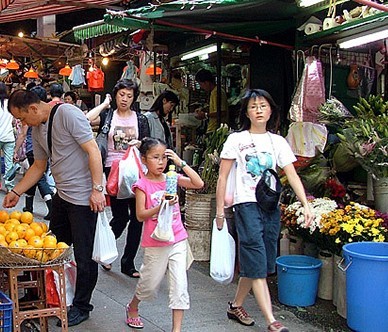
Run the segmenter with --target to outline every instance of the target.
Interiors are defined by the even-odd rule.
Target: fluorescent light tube
[[[217,51],[217,47],[216,45],[212,45],[207,47],[195,50],[195,51],[185,54],[181,57],[182,62],[183,61],[196,57],[200,57]]]
[[[323,0],[300,0],[299,2],[299,6],[302,7],[307,7],[317,4],[321,2],[323,2]]]
[[[346,49],[366,44],[379,40],[382,40],[388,38],[388,28],[384,27],[385,28],[375,30],[367,31],[363,33],[353,35],[353,36],[346,38],[337,40],[337,44],[338,44],[340,48]]]

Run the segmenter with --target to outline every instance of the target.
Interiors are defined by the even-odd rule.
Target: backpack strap
[[[52,109],[50,114],[48,123],[47,140],[48,146],[50,153],[51,156],[52,152],[52,124],[54,116],[58,108],[61,104],[56,104]]]

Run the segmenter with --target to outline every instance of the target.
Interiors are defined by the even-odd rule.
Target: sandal
[[[122,273],[127,275],[128,276],[132,278],[140,278],[140,275],[138,271],[134,268],[133,268],[128,271],[128,272],[124,270],[121,270]]]
[[[138,309],[132,309],[128,303],[126,306],[126,324],[130,327],[136,329],[143,329],[144,327],[144,325],[141,319],[138,315]],[[137,313],[137,317],[130,317],[130,313]]]
[[[101,267],[106,271],[110,271],[112,269],[112,265],[110,264],[108,264],[104,265],[106,264],[101,264]]]

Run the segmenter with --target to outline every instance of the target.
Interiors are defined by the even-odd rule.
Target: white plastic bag
[[[216,281],[222,284],[228,284],[232,282],[234,276],[235,258],[235,242],[232,236],[229,234],[227,224],[225,218],[223,222],[223,226],[222,230],[218,230],[216,222],[216,219],[213,220],[212,237],[211,244],[210,267],[210,276]]]
[[[105,265],[110,264],[118,257],[118,253],[116,245],[116,241],[115,236],[110,226],[106,216],[105,211],[97,213],[98,215],[94,243],[92,257],[93,260],[100,264],[104,264]]]
[[[158,216],[158,222],[156,227],[151,236],[153,239],[164,242],[169,242],[174,241],[174,235],[172,226],[173,216],[173,206],[170,205],[168,200],[164,200],[161,205]]]
[[[119,170],[118,189],[117,198],[120,199],[133,198],[135,195],[132,190],[132,186],[139,178],[144,172],[142,164],[140,161],[140,153],[136,146],[131,146],[129,153],[127,158],[119,162]]]
[[[64,264],[65,276],[66,300],[66,302],[67,306],[71,305],[73,301],[75,295],[76,281],[77,267],[75,261],[69,261],[71,262]],[[57,272],[53,270],[55,283],[58,294],[60,294],[60,285],[59,276]]]

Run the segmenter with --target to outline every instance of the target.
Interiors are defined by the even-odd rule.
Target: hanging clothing
[[[76,86],[84,85],[86,84],[85,79],[85,71],[82,67],[81,64],[78,64],[72,67],[72,71],[69,77],[70,82],[71,80],[71,85]]]
[[[137,74],[137,69],[133,61],[131,60],[130,60],[126,62],[127,66],[124,67],[121,79],[127,79],[136,80]]]
[[[318,109],[320,105],[325,104],[325,91],[323,74],[322,69],[322,63],[313,56],[309,56],[306,60],[306,64],[307,70],[305,74],[306,75],[304,85],[303,112],[303,121],[313,122],[317,122],[317,117],[319,113]]]
[[[93,71],[88,71],[87,75],[88,87],[88,91],[90,92],[103,91],[104,89],[104,72],[99,68],[95,67]]]
[[[327,129],[325,125],[315,123],[307,122],[294,122],[290,124],[288,133],[286,139],[290,146],[294,154],[298,156],[309,157],[315,157],[317,150],[322,153],[324,150],[327,140]]]

